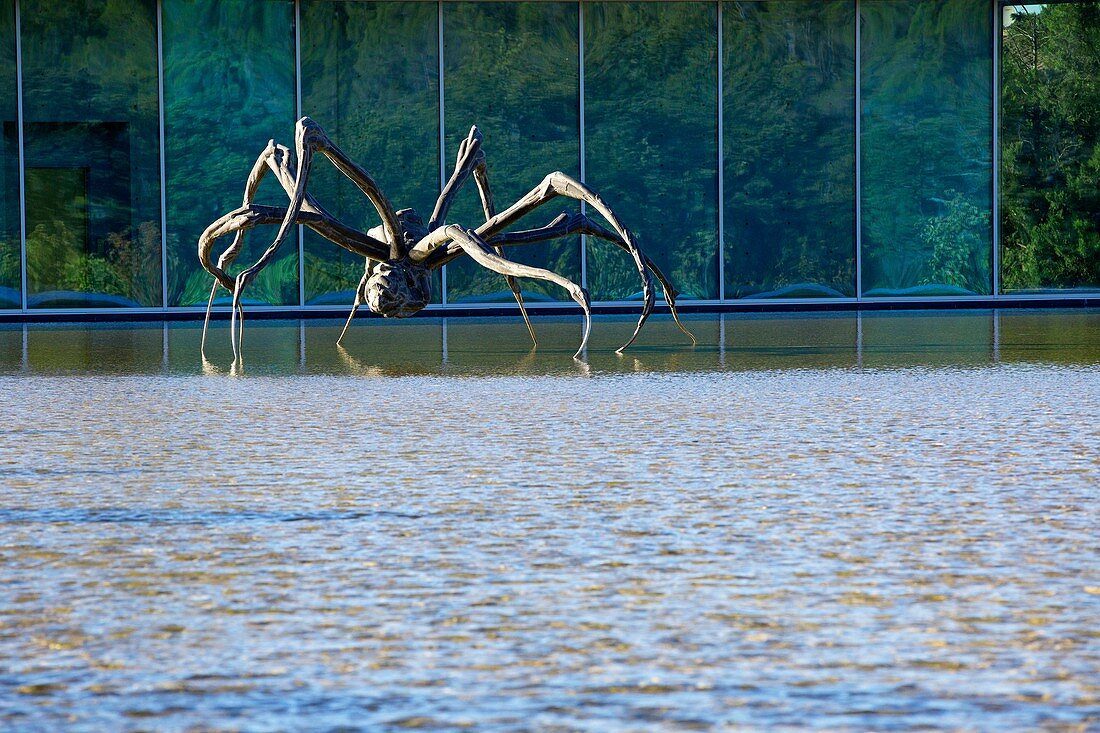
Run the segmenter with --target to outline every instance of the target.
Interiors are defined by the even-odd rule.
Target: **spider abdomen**
[[[365,301],[371,311],[384,317],[402,318],[411,316],[426,306],[431,298],[431,276],[428,268],[405,259],[378,263],[375,267],[365,286]]]

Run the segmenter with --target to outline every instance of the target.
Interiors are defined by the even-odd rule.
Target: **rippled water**
[[[542,319],[540,350],[531,354],[518,321],[362,322],[342,353],[333,346],[337,324],[249,323],[244,372],[230,377],[224,323],[214,332],[209,364],[200,362],[197,327],[0,326],[0,728],[20,730],[623,730],[816,729],[1086,730],[1100,725],[1100,312],[695,317],[700,346],[689,350],[666,321],[655,322],[638,350],[620,359],[609,352],[631,326],[628,318],[598,318],[587,366],[569,359],[580,333],[577,319]]]

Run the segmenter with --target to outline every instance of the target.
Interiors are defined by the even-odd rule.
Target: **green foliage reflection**
[[[239,205],[250,169],[270,138],[293,149],[293,124],[295,119],[294,14],[292,0],[164,0],[164,88],[165,104],[169,305],[205,305],[212,279],[201,268],[196,257],[196,242],[208,224]],[[268,287],[252,287],[248,294],[264,303],[279,305],[298,304],[297,241],[293,232],[284,242],[273,268],[283,279],[273,284],[271,274],[264,274]],[[250,231],[234,271],[254,262],[272,241],[274,227]],[[270,175],[261,185],[257,202],[285,206],[288,197]]]
[[[849,0],[837,0],[808,4],[800,0],[724,3],[724,137],[726,293],[728,297],[758,296],[819,297],[855,295],[855,117],[854,4]]]
[[[921,240],[925,250],[932,253],[921,282],[926,285],[943,284],[957,287],[972,292],[982,292],[986,286],[985,243],[981,235],[988,221],[988,215],[957,191],[951,191],[947,200],[942,203],[944,210],[943,215],[930,218],[921,234]]]
[[[160,176],[155,3],[150,0],[78,0],[63,3],[27,0],[21,4],[23,70],[28,288],[28,302],[35,307],[111,306],[160,305]]]
[[[396,209],[416,208],[427,221],[439,189],[438,17],[436,4],[412,2],[332,2],[328,0],[306,0],[302,5],[302,78],[303,112],[317,121],[343,150],[371,173]],[[305,241],[305,302],[350,304],[364,267],[363,260],[307,230]],[[347,224],[365,231],[381,223],[373,207],[356,187],[324,161],[317,160],[309,187],[322,205]],[[441,292],[438,273],[433,282],[433,299],[439,303]]]
[[[18,163],[17,94],[15,51],[14,1],[7,0],[0,3],[0,308],[16,308],[21,306],[21,284]]]
[[[990,8],[986,0],[863,0],[862,5],[862,110],[863,284],[865,296],[991,293],[992,179],[991,132],[992,64]],[[961,236],[952,246],[967,248],[964,254],[935,253],[936,242],[948,232]]]
[[[449,3],[444,5],[446,149],[450,160],[473,123],[484,133],[490,182],[498,210],[505,207],[537,185],[551,170],[579,176],[579,53],[577,5],[569,3]],[[448,297],[451,302],[478,300],[513,300],[503,277],[462,258],[448,267]],[[507,249],[509,259],[548,269],[580,283],[580,238],[571,238]],[[459,196],[447,219],[473,227],[485,220],[472,180]],[[529,299],[569,299],[561,288],[543,281],[520,279],[520,285]],[[564,199],[537,211],[516,229],[543,226],[564,209],[577,209]]]
[[[687,298],[717,298],[717,19],[714,3],[613,3],[585,3],[585,80],[586,178],[636,234],[641,247],[660,266]],[[588,242],[588,282],[593,299],[606,300],[642,297],[637,275],[632,263],[616,249],[592,240]]]

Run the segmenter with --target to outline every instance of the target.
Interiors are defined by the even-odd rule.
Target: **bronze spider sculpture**
[[[365,302],[371,311],[386,317],[407,317],[424,308],[431,299],[431,272],[465,254],[486,268],[503,275],[517,301],[533,341],[536,337],[515,278],[526,277],[550,281],[564,288],[584,311],[585,327],[578,358],[587,344],[591,323],[589,293],[575,283],[548,270],[511,261],[503,256],[503,248],[584,233],[611,242],[632,256],[643,285],[643,311],[631,338],[616,353],[631,345],[653,309],[655,300],[649,270],[659,281],[676,324],[695,344],[695,339],[679,320],[675,305],[677,290],[638,246],[632,234],[592,188],[560,172],[550,173],[531,191],[503,211],[497,212],[489,185],[481,132],[475,126],[460,144],[454,170],[439,196],[427,226],[414,209],[395,210],[369,173],[344,154],[314,121],[304,116],[295,126],[296,167],[289,149],[271,140],[255,162],[246,184],[242,205],[209,225],[197,242],[200,264],[214,277],[203,330],[203,346],[214,298],[219,286],[233,293],[230,334],[235,360],[240,354],[239,318],[243,330],[242,291],[273,258],[293,225],[303,224],[342,248],[366,258],[365,272],[356,290],[351,312],[337,343],[342,340],[358,308]],[[375,208],[383,223],[365,233],[341,223],[306,191],[315,154],[322,153],[359,188]],[[506,232],[510,224],[559,195],[582,201],[600,214],[612,227],[608,230],[583,214],[562,213],[542,228]],[[459,189],[472,176],[477,187],[486,221],[474,229],[443,222]],[[258,225],[280,224],[273,242],[256,262],[232,278],[226,271],[242,250],[246,231]],[[291,200],[286,208],[253,203],[259,184],[270,170]],[[235,232],[233,241],[214,264],[211,258],[214,241]]]

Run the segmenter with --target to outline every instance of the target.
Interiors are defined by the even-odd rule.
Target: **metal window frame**
[[[24,114],[23,101],[23,86],[20,0],[14,0],[15,47],[16,55],[17,131],[18,157],[20,247],[21,293],[21,313],[27,313],[29,286],[27,268],[25,168]],[[26,339],[24,328],[24,344]]]
[[[862,130],[862,48],[861,40],[862,32],[862,23],[861,0],[854,0],[855,17],[854,22],[855,44],[855,104],[854,109],[855,121],[855,172],[855,233],[855,297],[858,303],[863,301],[862,259],[863,237],[862,214],[862,148],[861,144]]]
[[[996,0],[991,1],[992,22],[992,117],[992,200],[991,265],[992,295],[995,299],[1001,295],[1001,223],[1000,216],[1002,187],[1000,177],[1001,165],[1000,123],[1001,87],[1001,47],[1003,36],[1003,3]]]
[[[295,123],[303,117],[302,104],[301,24],[301,0],[294,0],[294,43],[295,65]],[[298,296],[298,307],[305,306],[305,269],[304,258],[305,226],[299,223],[297,227],[298,261],[298,275],[299,279]]]
[[[163,21],[163,0],[156,0],[156,11],[158,100],[158,109],[160,169],[160,190],[161,260],[162,310],[168,311],[167,237],[166,180],[166,150],[164,78]]]
[[[439,151],[440,173],[439,184],[441,192],[446,184],[445,129],[445,101],[444,78],[444,25],[443,10],[444,0],[437,0],[437,44],[439,116],[438,120],[439,130]],[[445,263],[441,269],[441,305],[445,308],[448,304],[448,280],[447,275],[448,268]]]
[[[586,173],[585,99],[585,36],[584,15],[585,5],[583,1],[578,0],[577,6],[578,18],[578,115],[579,137],[579,173],[581,182],[587,184]],[[582,233],[580,237],[580,251],[581,287],[588,290],[587,235]],[[586,213],[585,201],[580,201],[580,210],[582,214]]]
[[[718,301],[726,301],[725,282],[725,252],[724,248],[725,234],[724,143],[724,47],[723,43],[724,29],[723,0],[717,0],[717,7],[717,115],[717,200],[718,250]],[[724,320],[722,326],[724,332]]]

